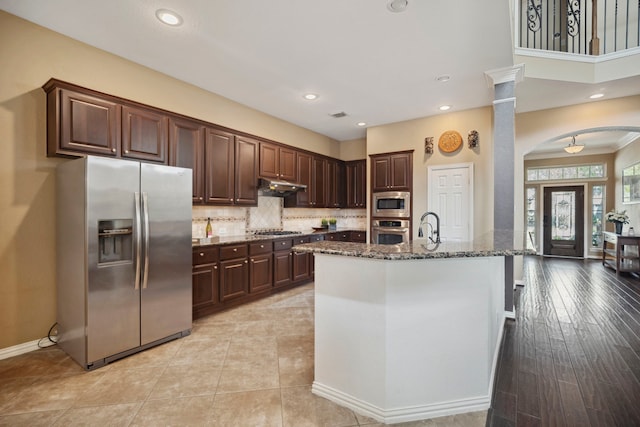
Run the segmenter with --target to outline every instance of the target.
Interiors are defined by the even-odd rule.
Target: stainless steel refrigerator
[[[57,314],[59,346],[85,369],[94,369],[118,359],[161,343],[189,334],[192,326],[191,243],[192,170],[188,169],[91,156],[62,163],[57,170],[56,190],[57,194]]]

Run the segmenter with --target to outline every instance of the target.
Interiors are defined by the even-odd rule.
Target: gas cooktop
[[[253,234],[260,236],[269,236],[274,235],[278,236],[285,235],[289,235],[302,234],[302,232],[298,231],[290,231],[280,230],[278,231],[257,231]]]

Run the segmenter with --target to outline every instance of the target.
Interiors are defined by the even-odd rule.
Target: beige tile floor
[[[192,335],[126,358],[91,372],[85,372],[56,346],[0,361],[0,426],[289,426],[293,427],[316,426],[378,426],[382,424],[313,395],[310,390],[313,377],[313,284],[307,285],[222,313],[200,319],[194,323]],[[486,411],[401,424],[405,426],[462,427],[480,427],[485,425]]]

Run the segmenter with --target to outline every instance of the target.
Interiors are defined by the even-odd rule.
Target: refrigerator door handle
[[[147,193],[143,191],[142,195],[143,207],[144,229],[144,264],[142,285],[142,289],[146,289],[148,281],[149,254],[149,213],[148,206]]]
[[[136,192],[134,193],[135,215],[135,245],[136,249],[135,274],[135,282],[134,289],[138,290],[140,286],[141,255],[142,236],[141,231],[141,216],[140,211],[141,207],[140,200],[140,193]]]

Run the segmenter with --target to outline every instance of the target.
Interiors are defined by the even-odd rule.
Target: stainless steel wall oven
[[[371,243],[378,244],[387,244],[391,245],[405,243],[410,240],[410,221],[402,219],[389,219],[387,220],[373,220],[372,223]]]

